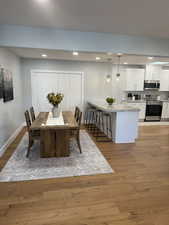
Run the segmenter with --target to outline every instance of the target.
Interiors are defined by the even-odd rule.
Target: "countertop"
[[[124,104],[131,103],[146,103],[146,100],[124,100],[123,102]],[[169,102],[169,100],[159,100],[157,101],[165,102]]]
[[[110,106],[106,103],[96,102],[98,101],[91,102],[93,101],[88,101],[88,105],[89,104],[97,108],[106,112],[125,112],[129,111],[138,112],[141,110],[139,108],[128,106],[124,103],[125,104],[115,104],[114,102],[114,104]]]
[[[123,104],[128,103],[146,103],[146,100],[124,100],[123,102],[125,103]]]
[[[169,100],[161,100],[159,101],[165,102],[169,102]]]

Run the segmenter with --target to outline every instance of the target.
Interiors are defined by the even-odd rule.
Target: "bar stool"
[[[104,128],[105,130],[104,125],[105,127],[104,122],[104,117],[103,119],[104,112],[101,110],[97,110],[96,113],[96,122],[95,131],[93,135],[95,138],[96,136],[96,141],[100,141],[103,140],[99,138],[106,138],[106,136],[104,132]]]
[[[95,120],[94,118],[95,125],[94,134],[95,137],[99,136],[99,134],[101,131],[103,127],[102,112],[103,114],[102,110],[98,110],[98,108],[95,112],[94,116]]]
[[[103,111],[99,109],[97,109],[93,107],[89,107],[85,112],[85,125],[88,130],[96,139],[96,141],[101,142],[108,142],[112,141],[112,121],[111,114]]]
[[[105,121],[105,127],[106,131],[105,129],[106,136],[112,140],[113,136],[112,129],[112,118],[110,113],[104,113]]]
[[[96,109],[94,107],[90,107],[86,109],[84,119],[85,124],[86,128],[90,131],[92,131],[95,125],[95,113]]]
[[[103,128],[101,130],[103,134],[98,136],[97,136],[96,140],[99,142],[111,142],[112,140],[112,121],[111,114],[106,112],[102,112],[101,121],[101,126],[99,127]]]

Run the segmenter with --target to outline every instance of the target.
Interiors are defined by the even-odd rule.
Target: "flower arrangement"
[[[65,96],[61,93],[56,93],[58,94],[53,93],[49,93],[47,96],[47,98],[49,102],[50,103],[55,107],[57,107],[62,101],[64,97]]]
[[[106,101],[109,105],[111,105],[115,102],[115,98],[108,97],[107,96]]]

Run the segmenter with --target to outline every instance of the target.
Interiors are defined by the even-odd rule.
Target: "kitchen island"
[[[111,114],[112,128],[112,141],[116,143],[134,143],[136,138],[138,137],[138,131],[139,113],[140,109],[134,107],[128,106],[125,104],[114,104],[111,106],[110,106],[107,104],[100,101],[88,101],[88,104],[93,107],[97,109],[101,110],[104,112],[109,113]]]

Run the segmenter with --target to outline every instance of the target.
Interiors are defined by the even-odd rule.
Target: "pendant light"
[[[107,74],[106,78],[106,82],[109,83],[110,83],[111,79],[111,75],[109,74]],[[108,58],[107,61],[108,63],[111,63],[112,59],[113,58]],[[110,65],[111,65],[112,64],[110,64]]]
[[[121,61],[120,63],[121,58],[121,54],[118,54],[118,60],[117,69],[116,80],[118,81],[120,77],[120,65]]]
[[[106,82],[109,83],[110,83],[111,79],[111,75],[108,74],[106,77]]]

